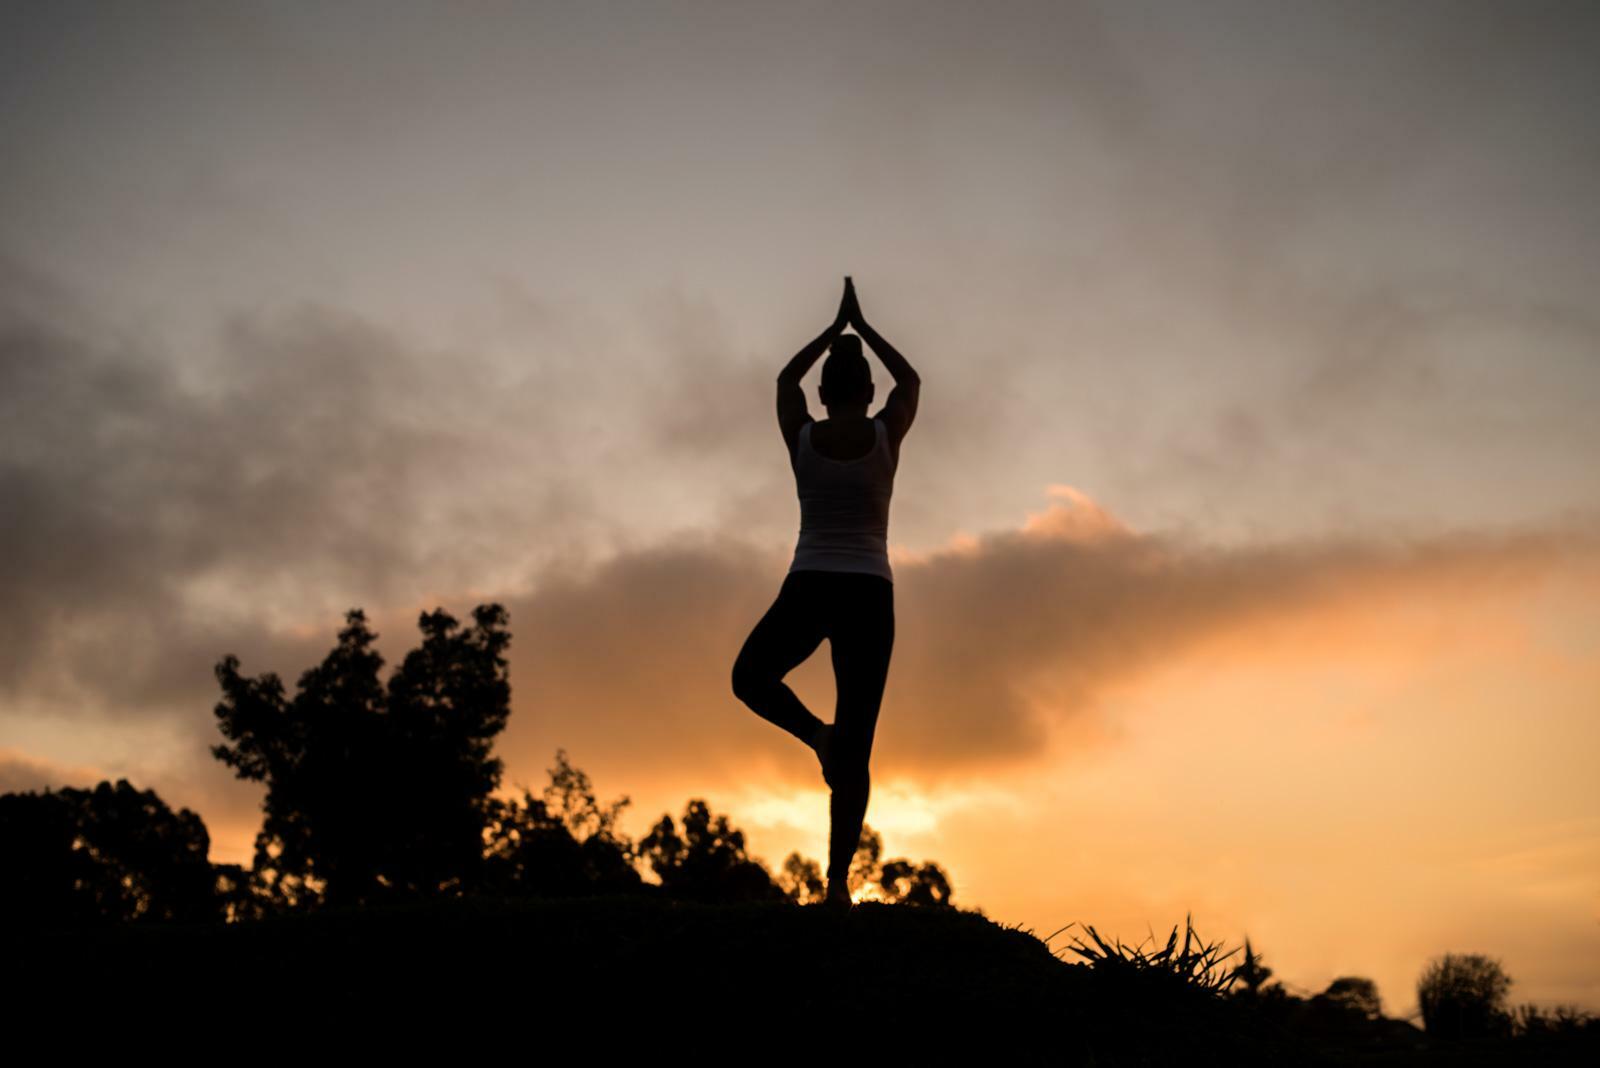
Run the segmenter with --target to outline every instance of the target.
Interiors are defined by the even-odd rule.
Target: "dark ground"
[[[583,1050],[598,1049],[593,1040],[650,1034],[705,1052],[730,1031],[760,1028],[766,1041],[743,1056],[701,1056],[698,1060],[762,1063],[821,1048],[824,1033],[855,1032],[861,1064],[943,1050],[933,1063],[968,1063],[953,1051],[981,1041],[984,1063],[1117,1065],[1206,1064],[1340,1065],[1583,1064],[1600,1062],[1520,1047],[1453,1047],[1432,1041],[1403,1020],[1331,1025],[1301,1010],[1294,1018],[1185,986],[1169,974],[1115,975],[1088,965],[1065,948],[1078,928],[1045,942],[971,912],[862,903],[846,916],[789,904],[703,905],[643,896],[541,900],[475,899],[271,919],[252,924],[132,926],[95,930],[27,930],[7,933],[9,1004],[19,1022],[65,1011],[81,1021],[236,1021],[248,1032],[272,1034],[273,1021],[317,1022],[437,1040],[584,1035]]]

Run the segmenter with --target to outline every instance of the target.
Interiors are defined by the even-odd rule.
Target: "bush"
[[[1480,954],[1447,954],[1442,958],[1430,962],[1418,982],[1418,998],[1425,1029],[1430,1036],[1451,1039],[1508,1036],[1513,1028],[1510,1015],[1505,1008],[1506,997],[1512,982],[1496,961]]]

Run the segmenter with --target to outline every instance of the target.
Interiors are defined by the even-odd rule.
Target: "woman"
[[[825,905],[845,912],[852,906],[847,879],[864,822],[870,786],[868,763],[894,639],[893,574],[887,557],[887,522],[900,446],[917,410],[920,378],[907,361],[864,320],[849,276],[835,322],[791,359],[777,378],[777,416],[796,479],[802,521],[793,560],[775,601],[750,633],[732,668],[733,693],[759,715],[802,740],[816,752],[831,793],[831,822]],[[825,636],[830,642],[837,694],[834,723],[825,723],[812,713],[782,679],[816,650]],[[870,420],[865,413],[876,391],[861,346],[863,337],[886,366],[896,383],[882,409]],[[809,413],[800,381],[825,349],[832,349],[823,366],[819,396],[830,417],[818,423]],[[842,333],[851,325],[860,336]]]

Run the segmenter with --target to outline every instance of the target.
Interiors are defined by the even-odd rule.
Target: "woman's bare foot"
[[[825,781],[831,786],[829,764],[831,740],[834,728],[832,723],[824,723],[818,730],[814,740],[813,749],[817,753]]]

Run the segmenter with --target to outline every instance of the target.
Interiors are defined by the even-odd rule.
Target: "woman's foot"
[[[817,754],[821,765],[824,779],[831,787],[830,769],[829,764],[831,740],[834,728],[832,723],[823,723],[818,729],[812,740],[812,747]]]
[[[836,887],[831,883],[822,904],[831,912],[841,914],[849,912],[853,906],[847,887]]]

